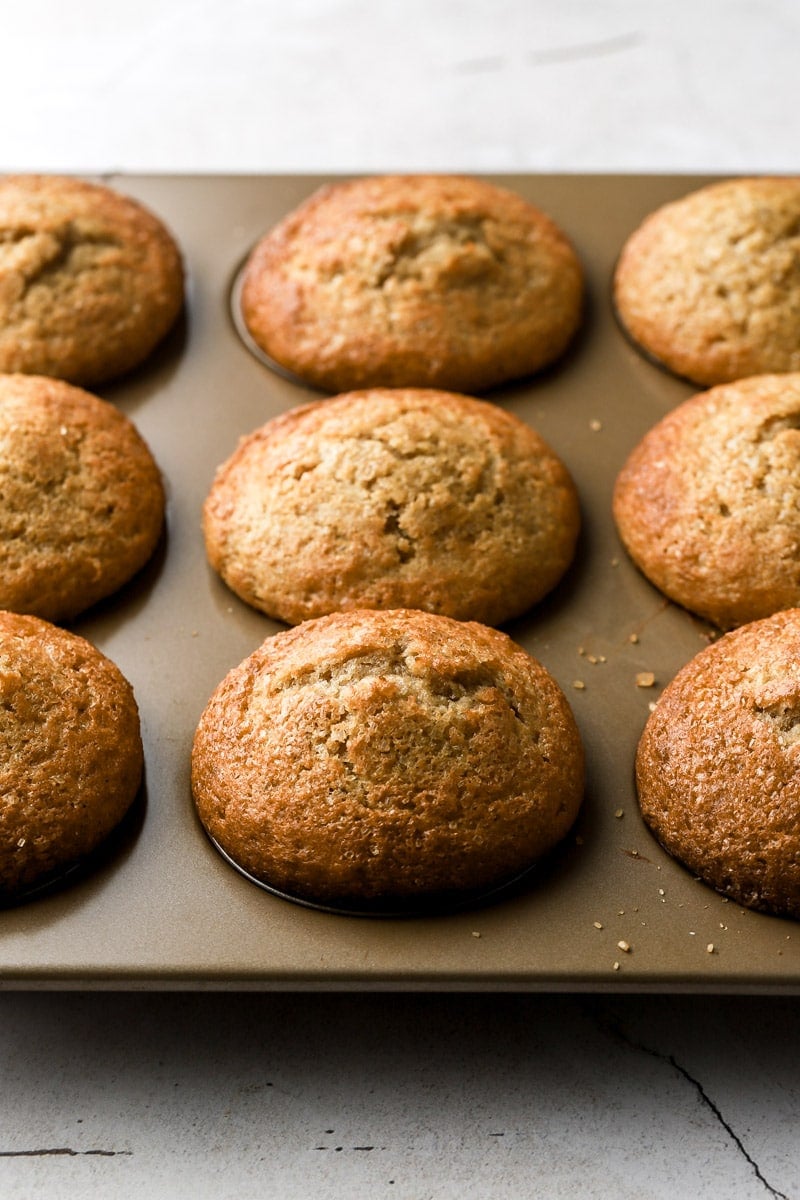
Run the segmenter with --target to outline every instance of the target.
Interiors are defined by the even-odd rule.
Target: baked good
[[[663,846],[715,889],[750,907],[800,918],[800,610],[792,609],[741,627],[700,652],[665,689],[647,723],[638,748],[636,766],[639,801],[644,818]]]
[[[148,448],[129,419],[110,404],[63,381],[32,375],[0,375],[0,608],[37,615],[55,621],[65,621],[116,591],[146,563],[158,542],[164,519],[164,494],[159,470]]]
[[[617,479],[613,499],[614,516],[625,548],[647,577],[671,599],[724,629],[800,604],[800,373],[752,377],[708,390],[680,404],[651,429],[632,452]]]
[[[583,759],[580,738],[568,704],[550,674],[504,634],[481,625],[410,610],[364,610],[318,618],[271,637],[222,681],[201,716],[192,751],[192,788],[200,819],[215,842],[245,872],[279,891],[307,901],[349,907],[372,903],[418,901],[494,887],[520,874],[564,837],[575,819],[582,797]]]
[[[581,322],[582,272],[572,246],[550,218],[518,194],[477,179],[456,176],[414,175],[373,177],[323,186],[261,239],[246,263],[241,295],[242,318],[252,338],[272,360],[318,388],[334,392],[374,386],[421,386],[475,392],[539,370],[560,357]]]
[[[174,323],[183,305],[183,271],[178,247],[162,222],[140,204],[104,186],[67,177],[38,175],[13,175],[0,179],[0,371],[50,375],[79,384],[97,384],[129,371],[147,357]]]
[[[140,786],[143,757],[137,706],[130,686],[117,667],[86,640],[36,617],[0,612],[0,866],[0,895],[11,899],[77,863],[100,845],[127,813]]]
[[[614,279],[614,301],[620,320],[634,341],[651,356],[675,373],[702,385],[713,385],[756,374],[800,370],[800,178],[763,177],[726,180],[702,188],[651,213],[627,241],[620,256]]]
[[[524,612],[556,584],[571,561],[580,522],[576,491],[566,468],[536,432],[515,416],[490,403],[451,393],[420,389],[372,389],[321,400],[284,413],[241,440],[233,455],[219,468],[204,507],[204,531],[209,561],[244,601],[291,625],[336,610],[360,608],[417,608],[494,625]]]

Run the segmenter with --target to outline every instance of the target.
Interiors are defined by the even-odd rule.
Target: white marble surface
[[[11,993],[0,997],[0,1195],[11,1197],[304,1197],[447,1198],[561,1197],[736,1200],[800,1196],[800,1000],[790,997],[107,994]],[[98,0],[29,0],[2,13],[2,168],[84,171],[362,171],[388,169],[761,172],[798,170],[800,9],[793,0],[560,0],[462,0],[300,0],[291,4],[252,0],[143,0],[121,7]]]

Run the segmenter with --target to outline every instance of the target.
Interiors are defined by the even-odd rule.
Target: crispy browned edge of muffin
[[[782,796],[792,789],[787,809],[771,827],[742,830],[740,817],[753,815],[753,789],[747,785],[749,774],[756,778],[762,806],[774,805],[774,797],[765,793],[763,779],[775,757],[771,726],[795,728],[800,690],[796,686],[792,697],[779,685],[773,702],[762,709],[753,698],[752,713],[743,697],[733,706],[738,681],[748,660],[757,666],[764,639],[778,641],[786,627],[793,627],[793,642],[800,646],[800,609],[788,609],[733,630],[699,652],[681,668],[662,693],[641,734],[635,756],[635,779],[638,804],[645,823],[664,850],[712,889],[746,907],[779,916],[800,919],[800,777],[797,762],[786,761]],[[709,799],[700,813],[697,800],[676,798],[677,783],[690,791],[695,772],[679,764],[695,747],[697,757],[705,744],[705,758],[715,757],[723,772],[726,799],[732,809],[724,826],[718,824],[718,804]],[[769,873],[768,856],[774,859],[776,842],[782,824],[784,844],[788,843],[788,860]],[[709,732],[709,707],[717,700],[718,737]],[[688,833],[681,824],[686,816],[696,824]],[[737,767],[731,768],[728,762],[736,755]],[[713,786],[718,797],[722,785]]]
[[[231,863],[256,882],[299,902],[358,911],[388,903],[391,909],[416,902],[429,907],[467,897],[494,892],[554,853],[564,840],[579,813],[583,798],[585,762],[581,735],[569,702],[550,672],[503,633],[496,629],[411,610],[363,610],[318,618],[268,638],[259,648],[226,676],[215,689],[197,725],[192,750],[192,791],[198,816],[210,839]],[[526,675],[525,686],[545,690],[549,699],[548,718],[552,723],[551,734],[564,752],[555,766],[547,765],[546,802],[550,806],[543,821],[552,825],[546,835],[539,829],[536,853],[515,852],[513,864],[506,858],[491,878],[455,878],[450,864],[446,886],[438,874],[436,886],[375,885],[358,881],[358,872],[348,868],[342,873],[310,859],[310,871],[269,863],[257,868],[247,850],[238,849],[229,837],[220,835],[213,809],[229,787],[237,790],[244,786],[225,750],[226,739],[238,737],[223,713],[231,698],[237,696],[248,679],[271,667],[277,674],[286,673],[286,661],[297,660],[299,684],[314,671],[304,666],[307,642],[321,634],[322,642],[338,653],[343,629],[355,629],[347,648],[356,658],[364,653],[364,626],[389,634],[398,624],[435,631],[431,652],[440,671],[447,654],[445,633],[449,630],[458,640],[476,638],[494,646],[495,655]],[[527,704],[526,699],[505,699],[515,713],[517,703]],[[486,663],[475,661],[473,671],[487,671]],[[329,660],[323,656],[319,668],[330,669]]]
[[[129,330],[111,346],[102,320],[88,322],[84,331],[75,328],[69,332],[70,346],[53,351],[38,349],[34,358],[22,348],[16,356],[1,363],[3,371],[50,375],[81,386],[96,386],[120,378],[146,362],[175,326],[185,306],[185,268],[182,254],[174,235],[156,213],[144,203],[108,185],[75,176],[52,174],[8,174],[0,176],[0,204],[3,190],[30,189],[33,195],[61,192],[96,201],[96,212],[125,234],[125,246],[141,259],[141,267],[149,273],[148,322],[138,321],[132,337]],[[43,347],[60,332],[56,326],[44,326]],[[134,302],[141,307],[141,296],[134,296]]]
[[[457,175],[412,174],[372,176],[326,184],[315,191],[261,237],[251,251],[243,269],[238,301],[247,336],[270,363],[321,390],[335,393],[375,386],[431,387],[460,392],[480,392],[538,372],[560,359],[576,336],[584,319],[585,285],[583,269],[571,241],[552,217],[516,192],[476,177]],[[557,319],[548,313],[545,333],[538,333],[533,350],[530,339],[512,341],[509,334],[501,351],[495,344],[482,360],[465,361],[463,346],[443,354],[443,330],[439,327],[426,331],[418,324],[414,336],[360,339],[351,348],[333,350],[319,336],[310,350],[301,337],[298,317],[307,287],[284,277],[283,268],[299,238],[314,224],[318,210],[341,203],[346,210],[351,196],[381,188],[398,194],[399,207],[412,210],[415,202],[403,197],[409,186],[448,190],[461,188],[485,199],[487,205],[535,225],[552,258],[560,259],[559,282],[566,294],[559,297],[560,314]]]
[[[242,600],[276,619],[294,624],[341,609],[372,608],[418,608],[463,620],[473,620],[489,625],[501,625],[527,612],[557,587],[573,563],[581,525],[580,502],[573,478],[558,454],[532,427],[513,414],[489,402],[474,397],[432,389],[401,389],[373,388],[301,404],[277,416],[241,439],[233,452],[218,468],[203,507],[203,530],[209,564]],[[328,413],[368,404],[373,395],[379,400],[394,394],[434,402],[448,411],[474,415],[498,431],[498,438],[513,442],[517,429],[539,461],[545,460],[553,476],[552,487],[562,497],[557,528],[553,529],[549,559],[524,575],[518,570],[515,586],[505,586],[501,594],[483,565],[476,562],[472,587],[453,590],[457,580],[448,582],[445,572],[435,580],[438,593],[451,595],[451,603],[446,610],[425,602],[429,592],[422,578],[414,588],[400,580],[394,586],[390,580],[367,580],[323,609],[310,611],[287,593],[283,598],[258,596],[250,580],[226,565],[228,547],[221,534],[233,502],[227,482],[254,442],[265,439],[278,439],[306,424],[313,432]],[[383,593],[393,598],[384,600]]]

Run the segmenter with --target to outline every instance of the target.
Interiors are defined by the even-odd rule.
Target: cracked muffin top
[[[631,453],[616,482],[613,500],[614,515],[623,544],[644,574],[669,598],[720,627],[730,628],[800,604],[800,373],[756,377],[719,386],[685,401],[654,426]]]
[[[115,665],[84,639],[35,617],[0,612],[0,879],[0,894],[11,897],[36,885],[55,872],[66,869],[95,849],[120,822],[135,798],[141,781],[143,758],[138,711],[131,686]]]
[[[375,177],[327,186],[318,191],[263,238],[251,254],[245,269],[241,299],[242,316],[254,341],[275,362],[320,389],[336,392],[372,386],[428,386],[473,393],[534,372],[560,357],[581,322],[582,271],[570,243],[547,215],[515,193],[469,177],[424,175]]]
[[[140,204],[103,186],[60,176],[8,176],[0,180],[0,371],[49,375],[79,384],[97,384],[128,372],[146,358],[174,324],[183,304],[183,271],[179,251],[164,225]]]
[[[746,906],[800,919],[800,611],[793,608],[735,630],[698,654],[665,689],[647,723],[638,747],[636,767],[638,794],[643,816],[663,846],[711,886]]]
[[[68,620],[116,591],[148,561],[156,546],[163,526],[165,498],[160,473],[149,449],[130,420],[110,404],[63,381],[33,375],[0,375],[0,609],[34,614],[52,621]]]
[[[494,887],[520,874],[564,837],[576,818],[583,792],[583,750],[567,700],[545,668],[498,630],[421,612],[369,610],[322,617],[273,636],[220,683],[199,720],[192,751],[192,788],[199,816],[214,841],[241,869],[274,889],[302,899],[348,907],[367,901],[424,898]]]
[[[800,178],[763,177],[728,180],[698,190],[653,212],[624,244],[614,277],[614,300],[618,316],[633,340],[648,354],[675,373],[702,385],[714,385],[753,375],[800,370]]]
[[[204,507],[204,532],[209,562],[243,601],[290,625],[333,611],[361,608],[417,608],[495,625],[523,613],[556,585],[573,557],[580,521],[577,494],[566,468],[539,435],[517,417],[488,402],[456,394],[424,389],[372,389],[314,402],[282,414],[240,441],[238,448],[218,470]]]

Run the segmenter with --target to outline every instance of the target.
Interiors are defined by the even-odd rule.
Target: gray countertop
[[[12,1197],[237,1197],[247,1195],[401,1198],[604,1197],[799,1198],[800,1027],[797,998],[777,996],[210,992],[8,991],[0,997],[0,1195]],[[255,0],[145,0],[119,9],[96,0],[29,0],[3,16],[3,170],[98,172],[328,173],[426,169],[483,172],[576,172],[762,173],[798,171],[800,9],[791,0],[731,1],[545,0],[405,0],[302,0],[289,6]]]

